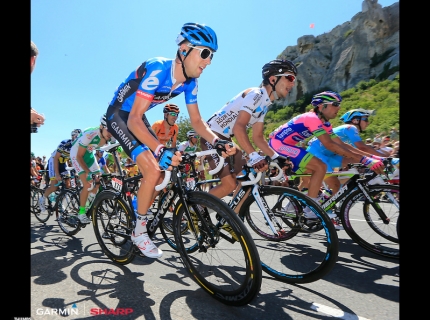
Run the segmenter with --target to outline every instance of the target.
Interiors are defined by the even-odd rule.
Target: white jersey
[[[218,133],[227,138],[230,138],[234,136],[233,132],[233,128],[240,111],[245,111],[251,115],[247,128],[251,128],[255,123],[264,122],[265,115],[268,111],[268,108],[272,102],[269,97],[265,88],[254,87],[245,90],[241,92],[233,98],[209,119],[207,122],[212,131]]]

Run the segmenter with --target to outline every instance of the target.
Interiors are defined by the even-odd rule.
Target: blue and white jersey
[[[174,60],[161,57],[155,57],[143,62],[136,70],[132,71],[122,84],[118,87],[110,104],[116,106],[120,106],[120,109],[130,113],[136,95],[152,102],[151,103],[148,110],[171,99],[184,92],[186,104],[197,104],[197,98],[198,86],[196,78],[192,78],[181,84],[172,91],[172,87],[177,83],[173,76],[175,67],[180,69],[181,65],[175,65]]]

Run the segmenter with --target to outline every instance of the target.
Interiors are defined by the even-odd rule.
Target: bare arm
[[[373,155],[380,156],[384,156],[384,154],[382,154],[382,151],[380,152],[377,151],[373,148],[367,145],[362,141],[358,141],[354,143],[357,148],[367,154],[364,154],[368,156],[370,155],[368,154]]]
[[[197,133],[207,141],[212,143],[212,141],[216,138],[218,138],[209,127],[205,121],[202,118],[197,104],[187,104],[187,107],[190,118],[191,125]]]

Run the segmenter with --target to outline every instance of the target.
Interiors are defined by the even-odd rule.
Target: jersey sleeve
[[[151,59],[147,60],[144,66],[144,70],[137,70],[136,73],[144,73],[139,85],[135,95],[147,100],[152,101],[155,93],[159,86],[164,83],[167,76],[170,76],[167,71],[171,69],[169,69],[163,60],[160,60],[156,58]]]

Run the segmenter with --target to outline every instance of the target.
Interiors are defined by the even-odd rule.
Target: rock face
[[[329,32],[318,36],[306,35],[299,38],[296,46],[288,46],[277,58],[292,60],[296,64],[298,71],[298,77],[296,85],[290,93],[289,97],[280,103],[284,105],[294,102],[305,94],[313,94],[320,90],[330,90],[341,92],[354,86],[361,81],[367,81],[371,79],[392,79],[398,74],[399,66],[399,1],[383,9],[377,0],[364,0],[362,4],[362,11],[356,14],[350,21],[337,26]]]

